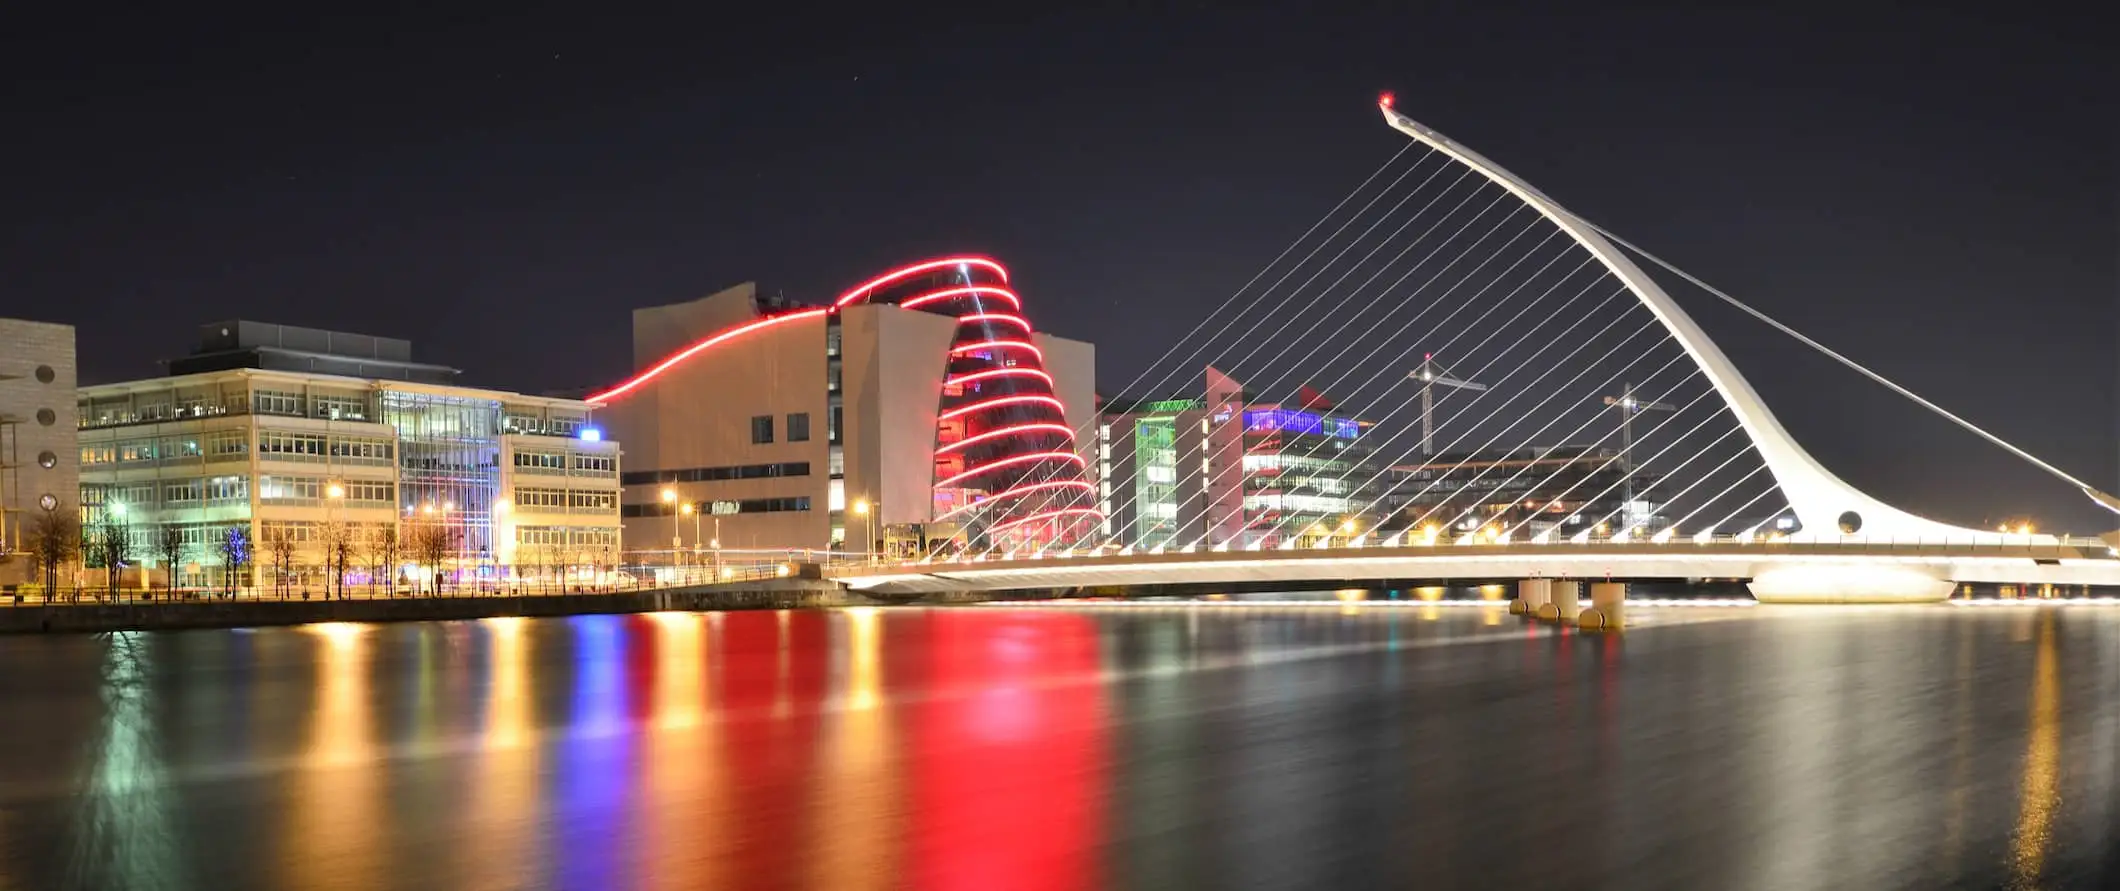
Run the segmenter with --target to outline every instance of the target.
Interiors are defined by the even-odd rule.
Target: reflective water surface
[[[1359,887],[1864,888],[2112,886],[2120,875],[2120,609],[1662,609],[1621,640],[1553,633],[1487,608],[1325,606],[1279,608],[970,608],[695,614],[0,639],[0,888],[1008,888]]]

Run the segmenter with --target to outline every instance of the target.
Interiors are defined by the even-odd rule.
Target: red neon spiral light
[[[1007,300],[1013,308],[1021,309],[1020,298],[1008,289],[990,286],[964,286],[925,293],[899,302],[899,307],[909,309],[957,297],[981,295],[998,297]]]
[[[953,516],[976,507],[991,507],[992,531],[1013,528],[1034,519],[1100,511],[1078,506],[1094,500],[1096,488],[1087,478],[1087,460],[1073,449],[1077,433],[1066,421],[1066,405],[1058,399],[1056,378],[1044,367],[1045,353],[1035,342],[1035,329],[1022,314],[1022,298],[1008,287],[1007,270],[988,258],[967,256],[923,261],[880,275],[843,294],[836,307],[864,301],[954,317],[959,325],[945,354],[944,392],[938,395],[937,438],[962,437],[936,445],[935,455],[964,455],[964,463],[981,462],[951,475],[948,463],[937,469],[934,490],[941,516]],[[1014,382],[1001,394],[971,393],[969,385],[1004,379]],[[943,493],[961,484],[978,500],[966,505],[951,505]],[[1080,532],[1054,529],[1032,532],[1029,537],[1048,543]],[[986,429],[967,437],[963,425],[982,421]],[[1011,327],[1005,337],[996,330],[999,325]],[[981,444],[979,452],[964,451]]]
[[[990,408],[1013,404],[1034,403],[1049,404],[1064,411],[1064,405],[1055,397],[1040,395],[1016,395],[999,397],[953,409],[938,416],[938,420],[948,420]]]
[[[1025,367],[1009,367],[972,373],[945,379],[945,386],[957,385],[1000,377],[1017,376],[1035,377],[1042,380],[1050,386],[1055,384],[1054,379],[1046,371]]]
[[[1070,451],[1046,451],[1020,454],[983,464],[977,467],[969,469],[940,481],[935,484],[937,488],[945,488],[958,481],[1004,467],[1041,460],[1058,460],[1071,461],[1079,466],[1086,467],[1086,460],[1080,455]]]
[[[1014,487],[951,510],[936,517],[937,522],[966,511],[990,506],[995,502],[1003,499],[1031,494],[1037,491],[1073,487],[1094,492],[1094,486],[1085,480],[1058,480]]]
[[[1032,514],[990,527],[990,532],[998,532],[1043,519],[1048,519],[1071,514],[1084,514],[1102,516],[1101,510],[1094,508],[1061,508]]]
[[[845,293],[835,302],[835,306],[846,306],[861,299],[877,288],[920,273],[953,266],[966,265],[980,266],[993,270],[1005,283],[1008,278],[1007,270],[999,263],[989,258],[974,256],[967,256],[932,260],[901,268],[873,279]]]
[[[1073,430],[1064,424],[1042,422],[1019,424],[996,429],[940,446],[937,450],[938,455],[973,445],[980,442],[1006,436],[1035,432],[1055,432],[1068,436],[1072,442]]]
[[[589,396],[585,401],[592,403],[603,403],[634,390],[697,353],[744,334],[792,321],[829,314],[832,310],[820,308],[795,312],[771,317],[729,328],[705,338],[674,354],[632,378],[605,391]]]

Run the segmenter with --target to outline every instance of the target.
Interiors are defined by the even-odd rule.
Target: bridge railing
[[[1979,556],[1983,554],[2036,559],[2120,559],[2120,551],[2103,539],[2083,536],[2007,535],[2000,534],[1957,537],[1834,536],[1738,535],[1648,537],[1592,536],[1579,540],[1572,537],[1498,539],[1484,537],[1395,540],[1328,539],[1319,544],[1265,549],[1232,547],[1142,548],[1118,546],[1005,553],[938,554],[918,559],[855,559],[833,564],[831,568],[854,569],[865,566],[916,572],[929,565],[1236,551],[1281,552],[1358,549],[1414,553],[1475,549],[1486,551],[1501,548],[1528,550],[1613,547],[1641,551],[1669,550],[1675,553],[1707,547],[1736,548],[1770,553],[1777,549],[1842,548],[1872,554]]]

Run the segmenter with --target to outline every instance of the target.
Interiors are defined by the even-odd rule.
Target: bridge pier
[[[1580,614],[1578,624],[1581,629],[1588,631],[1620,631],[1624,629],[1624,603],[1626,592],[1626,584],[1622,582],[1599,582],[1591,584],[1591,607]]]
[[[1547,605],[1550,601],[1552,581],[1547,579],[1524,579],[1517,583],[1518,596],[1510,605],[1510,613],[1515,614],[1537,616],[1541,607]]]
[[[1573,623],[1578,621],[1581,611],[1579,583],[1572,581],[1554,581],[1551,585],[1550,603],[1553,608],[1553,619],[1563,623]]]

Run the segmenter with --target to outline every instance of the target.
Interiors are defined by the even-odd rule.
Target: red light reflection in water
[[[727,804],[741,843],[723,849],[723,872],[735,876],[758,877],[800,875],[811,845],[829,841],[810,838],[806,814],[816,779],[820,711],[825,695],[829,667],[828,612],[806,611],[734,611],[721,615],[722,674],[715,692],[724,719],[721,774],[732,783]]]
[[[1094,624],[1088,616],[1004,611],[939,611],[927,614],[910,641],[893,638],[893,646],[911,646],[923,655],[911,663],[926,676],[916,685],[941,694],[908,709],[914,756],[912,854],[907,886],[928,889],[1071,889],[1099,887],[1098,849],[1102,841],[1106,769],[1103,688],[1094,676],[1100,665]]]

